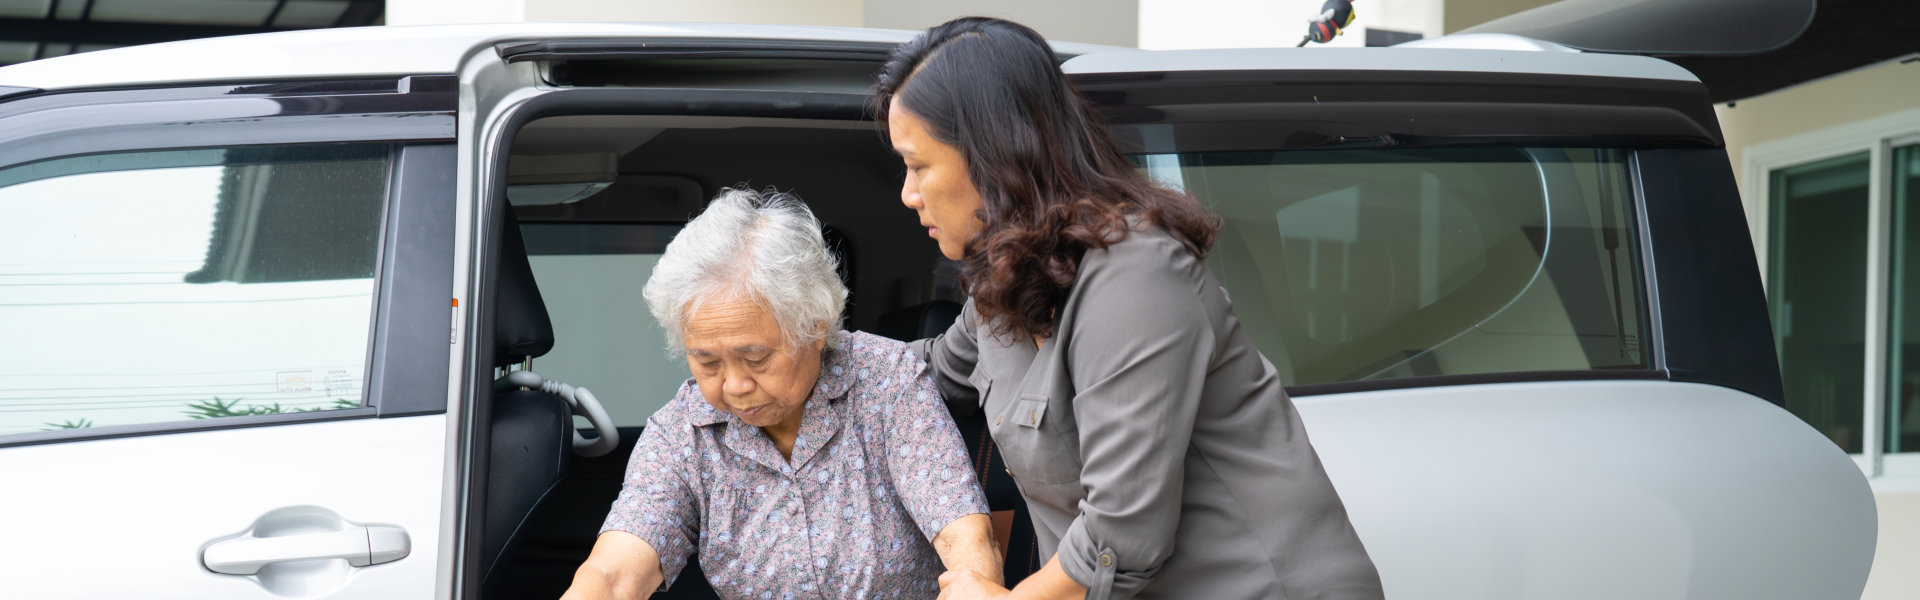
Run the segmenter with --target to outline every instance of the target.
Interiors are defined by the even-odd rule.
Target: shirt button
[[[1100,557],[1100,563],[1102,567],[1110,567],[1112,564],[1112,560],[1110,554],[1102,554]]]

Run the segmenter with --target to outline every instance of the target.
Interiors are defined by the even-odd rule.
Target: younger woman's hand
[[[944,572],[937,580],[941,589],[939,600],[987,600],[1003,598],[1009,596],[1009,590],[971,570],[963,569]]]

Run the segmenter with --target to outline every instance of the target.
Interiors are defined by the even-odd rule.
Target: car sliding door
[[[1192,194],[1223,217],[1224,227],[1207,261],[1230,295],[1245,333],[1279,369],[1364,542],[1379,567],[1389,595],[1429,598],[1650,597],[1806,598],[1858,596],[1871,560],[1875,527],[1870,495],[1858,470],[1818,434],[1780,408],[1780,383],[1752,251],[1705,90],[1682,69],[1648,58],[1550,53],[1377,48],[1312,51],[1121,52],[1086,55],[1065,64],[1149,177]]]
[[[1,596],[16,598],[424,598],[434,594],[440,553],[452,248],[453,90],[449,76],[392,79],[22,94],[0,105],[0,266],[0,363],[0,532]]]

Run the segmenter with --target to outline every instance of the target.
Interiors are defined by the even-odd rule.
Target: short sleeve
[[[629,459],[623,486],[602,527],[601,532],[618,530],[633,534],[651,546],[659,556],[664,590],[671,586],[696,549],[699,528],[698,502],[687,476],[697,468],[691,427],[685,417],[686,402],[697,401],[697,389],[690,383],[682,386],[673,401],[650,417]]]
[[[893,374],[875,396],[876,400],[890,406],[883,421],[886,432],[886,458],[893,485],[911,517],[930,542],[950,523],[967,515],[988,513],[988,508],[957,427],[941,402],[932,380],[915,354],[902,349],[894,359]]]

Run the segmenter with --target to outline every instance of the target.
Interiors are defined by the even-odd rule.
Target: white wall
[[[1324,0],[1139,0],[1139,47],[1149,49],[1295,47],[1307,33],[1310,20],[1320,13]],[[1441,3],[1437,0],[1374,0],[1355,3],[1355,19],[1344,34],[1325,46],[1363,47],[1367,28],[1419,33],[1424,37],[1437,37],[1441,31]]]
[[[1139,47],[1149,49],[1294,47],[1308,31],[1307,23],[1318,13],[1323,0],[1139,0]],[[1334,40],[1330,46],[1364,46],[1364,32],[1356,29]],[[1366,18],[1365,7],[1356,5],[1357,29]]]
[[[551,22],[568,21],[649,21],[720,22],[794,25],[861,26],[862,0],[527,0],[527,20]]]
[[[526,20],[525,16],[527,0],[389,0],[386,5],[385,23],[389,25],[416,25],[521,22]]]
[[[1050,40],[1125,46],[1136,46],[1138,37],[1139,7],[1146,0],[970,0],[963,2],[947,0],[867,0],[864,10],[864,27],[915,30],[924,29],[960,16],[990,16],[1015,20],[1035,29]]]
[[[627,21],[729,22],[794,25],[861,26],[864,0],[439,0],[388,0],[386,23],[393,25],[505,22]]]

